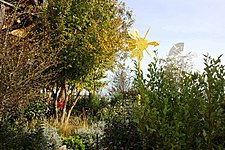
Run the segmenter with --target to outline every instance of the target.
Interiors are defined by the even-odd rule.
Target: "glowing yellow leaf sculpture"
[[[146,50],[146,52],[150,55],[148,51],[147,50],[148,46],[150,45],[157,46],[159,45],[158,42],[149,42],[146,38],[148,34],[149,30],[149,28],[147,31],[144,37],[145,38],[140,37],[140,34],[138,30],[136,29],[135,28],[133,32],[128,32],[129,35],[131,39],[127,40],[126,42],[128,45],[130,51],[131,49],[132,53],[130,54],[130,58],[138,57],[137,58],[138,62],[138,66],[140,69],[140,62],[143,58],[143,51]]]

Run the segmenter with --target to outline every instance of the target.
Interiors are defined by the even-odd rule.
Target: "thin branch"
[[[16,7],[12,4],[3,0],[0,0],[0,2],[11,7],[15,8]]]

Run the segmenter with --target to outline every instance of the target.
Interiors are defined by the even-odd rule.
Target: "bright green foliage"
[[[63,141],[63,145],[64,143],[67,147],[67,148],[75,150],[77,149],[78,150],[85,150],[85,146],[82,141],[78,136],[71,136],[67,138],[64,138]]]
[[[48,117],[50,117],[51,113],[52,113],[50,109],[53,109],[49,106],[52,106],[45,100],[47,99],[40,99],[42,98],[39,99],[31,100],[29,103],[24,109],[23,117],[27,119],[27,121],[33,121],[33,119],[36,120],[43,120]]]
[[[205,80],[203,83],[204,83],[205,96],[204,115],[204,127],[203,134],[205,139],[207,143],[207,148],[210,149],[220,149],[224,148],[225,144],[225,125],[224,127],[225,119],[225,110],[224,112],[225,97],[224,92],[225,88],[225,66],[221,64],[221,60],[220,58],[222,55],[217,59],[213,59],[210,57],[205,56],[205,66],[206,64],[205,71],[203,75],[203,76]]]
[[[224,126],[225,113],[224,112],[224,101],[225,73],[224,66],[220,64],[220,57],[217,59],[212,59],[211,57],[205,56],[205,64],[206,66],[203,74],[182,72],[179,84],[175,81],[170,79],[166,74],[166,72],[158,59],[154,59],[155,61],[149,64],[147,79],[140,78],[138,82],[139,91],[141,96],[140,103],[134,107],[134,120],[142,137],[143,149],[222,149],[224,146],[225,133]]]

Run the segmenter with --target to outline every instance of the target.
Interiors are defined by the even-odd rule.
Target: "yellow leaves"
[[[158,42],[154,41],[155,42],[149,42],[146,38],[148,34],[149,30],[149,28],[145,34],[144,38],[140,37],[140,34],[138,30],[136,29],[135,28],[133,32],[128,32],[128,34],[130,37],[130,39],[125,41],[125,42],[128,46],[130,51],[131,50],[132,51],[130,55],[131,58],[137,57],[138,62],[138,66],[140,69],[140,62],[143,58],[143,51],[146,50],[146,52],[150,55],[148,51],[147,50],[147,49],[149,45],[153,45],[154,47],[159,45]]]

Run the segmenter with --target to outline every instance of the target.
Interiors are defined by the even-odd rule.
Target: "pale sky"
[[[176,43],[180,42],[184,42],[184,53],[187,53],[191,51],[197,53],[198,57],[193,60],[195,65],[195,69],[202,71],[203,67],[203,58],[202,54],[207,54],[208,52],[210,56],[216,57],[223,53],[222,61],[225,65],[225,0],[123,0],[126,4],[126,6],[132,10],[135,21],[134,26],[130,29],[137,28],[140,32],[142,37],[150,26],[150,31],[147,39],[150,41],[158,41],[160,45],[156,48],[150,47],[148,49],[149,52],[157,48],[160,58],[165,58],[169,51],[172,46]],[[142,60],[141,64],[143,69],[146,69],[148,63],[149,63],[153,60],[145,53],[146,57]]]

